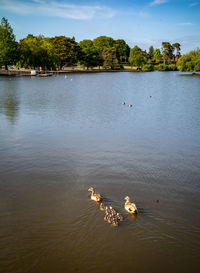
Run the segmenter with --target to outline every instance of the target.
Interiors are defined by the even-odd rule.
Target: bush
[[[142,67],[142,71],[144,72],[153,71],[154,69],[153,65],[151,64],[144,64]]]
[[[178,70],[176,64],[169,64],[168,67],[168,71],[177,71]]]
[[[183,55],[178,61],[177,63],[178,69],[182,72],[188,72],[199,71],[200,69],[200,49],[199,49],[192,51],[187,54]]]
[[[167,71],[167,65],[166,65],[162,63],[154,66],[154,70],[159,71]]]
[[[154,66],[154,70],[159,71],[176,71],[177,69],[176,64],[171,64],[167,65],[162,63]]]

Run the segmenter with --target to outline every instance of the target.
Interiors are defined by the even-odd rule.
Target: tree
[[[176,50],[175,61],[177,61],[180,57],[181,56],[180,51],[181,50],[180,45],[179,43],[175,43],[172,45]]]
[[[198,49],[193,51],[192,51],[187,54],[183,55],[177,62],[177,66],[180,71],[183,72],[187,72],[200,71],[200,49]]]
[[[153,61],[156,63],[161,63],[163,59],[163,57],[159,48],[156,48],[153,52]]]
[[[3,17],[1,21],[0,30],[0,64],[5,66],[5,68],[7,71],[9,63],[10,64],[15,64],[17,60],[18,55],[17,46],[17,42],[15,41],[15,37],[13,33],[13,30],[7,20]]]
[[[104,36],[100,36],[96,38],[93,41],[94,46],[95,46],[98,51],[101,56],[105,48],[110,48],[114,46],[114,39],[110,37]]]
[[[130,48],[123,39],[119,39],[114,41],[114,46],[116,49],[116,55],[119,62],[125,61],[125,63],[128,59],[130,52]]]
[[[129,61],[131,65],[140,67],[146,63],[147,61],[147,54],[143,51],[137,46],[136,46],[130,50],[130,54]]]
[[[150,46],[149,49],[148,55],[150,59],[152,59],[154,55],[153,54],[154,50],[153,46]]]
[[[168,42],[162,42],[162,51],[164,64],[167,63],[171,63],[174,58],[173,51],[174,53],[174,47]]]
[[[111,69],[113,70],[118,69],[120,68],[116,55],[116,50],[113,46],[112,48],[105,48],[102,55],[103,55],[104,63],[103,62],[103,67],[107,69]]]
[[[63,36],[57,36],[53,38],[51,38],[51,41],[59,61],[59,66],[61,70],[64,65],[70,66],[73,65],[75,65],[80,58],[81,51],[80,47],[77,42],[76,42],[74,37],[70,38]]]
[[[40,35],[38,36],[34,36],[30,33],[26,38],[22,39],[19,44],[20,54],[20,59],[18,63],[18,66],[24,67],[26,68],[31,67],[35,68],[37,67],[41,67],[44,69],[50,69],[55,68],[58,61],[57,57],[54,51],[54,49],[50,41],[51,40]]]
[[[98,66],[100,63],[100,57],[97,49],[94,47],[93,42],[94,41],[88,40],[84,40],[79,43],[79,44],[82,53],[80,59],[80,63],[87,67],[87,70],[90,67]]]

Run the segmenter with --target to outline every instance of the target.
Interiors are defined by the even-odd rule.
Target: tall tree
[[[149,49],[148,55],[150,59],[152,59],[154,55],[153,54],[154,50],[153,46],[150,46]]]
[[[116,49],[116,55],[119,62],[125,61],[125,63],[128,59],[130,52],[130,48],[123,39],[119,39],[114,41],[114,46]]]
[[[119,69],[120,67],[120,66],[117,59],[116,54],[116,50],[113,46],[112,48],[105,48],[102,55],[103,55],[104,63],[103,62],[103,67],[107,69],[113,69],[111,70]]]
[[[70,38],[63,36],[57,36],[53,38],[51,38],[51,39],[55,52],[58,57],[59,61],[59,66],[61,70],[64,65],[70,66],[76,64],[80,57],[81,51],[80,47],[77,42],[76,42],[74,37]]]
[[[100,54],[101,55],[105,48],[110,48],[114,46],[114,39],[110,37],[104,36],[100,36],[96,38],[93,41],[93,43],[96,48]]]
[[[181,54],[180,52],[181,48],[180,44],[179,43],[175,43],[172,45],[176,50],[175,61],[176,61],[180,58]]]
[[[140,67],[147,62],[147,54],[143,51],[137,46],[136,46],[130,50],[130,54],[129,61],[131,65]]]
[[[38,36],[34,36],[30,33],[26,38],[22,39],[19,44],[20,54],[20,59],[18,63],[19,66],[26,67],[26,68],[31,67],[35,68],[37,67],[41,67],[44,69],[48,69],[55,68],[55,67],[57,63],[57,57],[54,51],[53,47],[48,38],[44,38],[44,37],[40,35]]]
[[[80,59],[80,63],[87,67],[87,70],[90,67],[98,66],[100,62],[100,58],[98,50],[94,47],[93,42],[94,41],[88,40],[84,40],[79,43],[79,44],[82,53]]]
[[[15,64],[17,60],[18,55],[17,52],[17,42],[15,41],[15,37],[13,33],[13,30],[9,23],[7,19],[3,17],[1,21],[0,28],[0,64],[5,66],[5,68],[7,71],[9,63],[10,64]]]
[[[153,61],[156,63],[161,63],[163,61],[163,57],[159,48],[156,48],[153,52]]]
[[[162,51],[164,64],[167,63],[171,63],[173,61],[174,57],[173,53],[174,51],[174,47],[168,42],[162,42]]]

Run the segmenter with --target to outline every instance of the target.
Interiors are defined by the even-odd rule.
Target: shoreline
[[[141,71],[134,68],[132,69],[127,69],[115,70],[97,69],[90,70],[82,69],[70,69],[54,71],[45,70],[47,71],[29,70],[31,69],[25,70],[0,70],[0,76],[42,76],[40,77],[51,76],[60,74],[78,73],[92,73],[117,72],[141,72]],[[32,74],[32,72],[33,71],[36,73]]]

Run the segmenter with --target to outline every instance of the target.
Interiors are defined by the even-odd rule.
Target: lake
[[[0,272],[5,273],[122,273],[126,272],[145,273],[198,273],[200,266],[200,77],[180,76],[178,72],[124,72],[112,73],[71,74],[43,78],[39,77],[0,77],[0,267]],[[112,206],[123,215],[124,221],[119,223],[119,227],[113,227],[104,221],[104,212],[100,211],[98,204],[90,199],[88,189],[91,185],[103,196],[103,203],[108,206]],[[127,194],[137,205],[139,212],[137,216],[132,216],[124,211],[124,198]],[[127,104],[133,104],[132,109]]]

